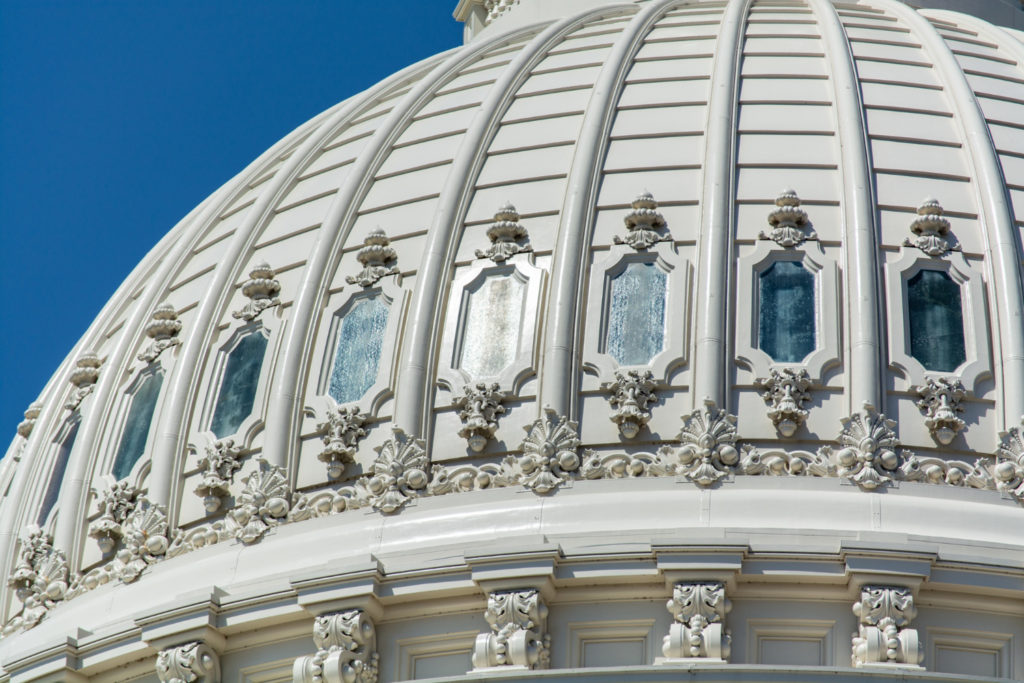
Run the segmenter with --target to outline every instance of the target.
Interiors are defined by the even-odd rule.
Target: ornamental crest
[[[1002,436],[1001,441],[996,453],[996,464],[994,468],[994,472],[998,490],[1008,495],[1019,502],[1024,502],[1024,431],[1019,427],[1014,427]]]
[[[234,474],[242,467],[241,458],[243,448],[235,446],[233,439],[221,439],[206,447],[206,455],[199,461],[199,465],[204,471],[201,482],[193,492],[204,500],[204,507],[208,513],[212,513],[220,509],[223,499],[230,495],[230,485],[234,480]]]
[[[760,232],[759,239],[774,241],[782,247],[789,248],[801,245],[805,240],[818,240],[815,231],[805,232],[809,222],[806,212],[800,208],[801,201],[793,189],[785,189],[775,200],[776,209],[769,213],[768,222],[772,229],[768,233]]]
[[[112,551],[117,543],[125,535],[122,525],[134,509],[137,501],[140,496],[140,491],[126,481],[121,481],[113,484],[100,494],[98,505],[100,512],[100,517],[90,524],[88,532],[90,536],[96,539],[102,553],[106,555]]]
[[[965,422],[956,415],[965,411],[961,403],[967,392],[960,380],[955,377],[928,377],[925,385],[912,388],[920,398],[915,405],[925,413],[925,424],[937,442],[943,445],[949,445],[960,431],[965,428]]]
[[[482,452],[489,441],[494,435],[498,426],[497,417],[505,413],[505,408],[501,404],[504,398],[498,384],[476,383],[478,384],[463,386],[464,395],[456,397],[452,405],[458,409],[463,425],[458,435],[467,440],[470,449],[475,452]]]
[[[960,250],[960,245],[952,245],[949,233],[951,225],[949,221],[943,217],[944,209],[935,198],[927,198],[917,210],[918,217],[911,223],[910,230],[917,236],[912,240],[908,238],[904,240],[904,245],[917,248],[932,257],[939,257],[951,250]]]
[[[488,258],[496,263],[500,263],[519,253],[532,252],[532,247],[528,241],[529,235],[525,227],[519,223],[520,216],[515,207],[507,201],[494,215],[494,221],[486,233],[492,244],[487,250],[476,250],[476,258]]]
[[[668,462],[675,460],[674,471],[701,486],[710,486],[734,470],[740,459],[737,443],[736,417],[717,407],[714,401],[705,398],[703,407],[684,417],[684,425],[678,437],[682,445],[678,447],[666,446],[659,450],[659,457]]]
[[[393,437],[377,448],[379,454],[371,468],[372,476],[360,479],[359,484],[369,492],[370,504],[376,509],[385,513],[392,513],[400,509],[410,500],[425,491],[428,479],[427,475],[428,459],[423,440],[407,436],[404,431],[398,428],[393,428]]]
[[[263,261],[255,265],[249,274],[249,279],[242,284],[242,294],[251,301],[238,311],[232,313],[233,318],[249,321],[256,319],[263,311],[280,305],[280,300],[277,296],[281,288],[279,281],[275,279],[275,271],[267,262]]]
[[[64,408],[72,411],[77,410],[84,398],[91,393],[99,377],[99,369],[103,362],[95,353],[85,353],[77,359],[75,367],[70,376],[69,380],[74,387]]]
[[[771,368],[769,377],[755,379],[755,385],[765,390],[761,397],[769,406],[767,414],[783,437],[791,437],[807,417],[808,411],[802,408],[802,404],[810,400],[810,392],[811,381],[806,369],[795,370],[790,368]]]
[[[358,441],[366,435],[364,427],[368,417],[355,406],[347,406],[329,409],[325,421],[317,426],[325,447],[318,455],[318,459],[326,464],[329,478],[338,479],[343,475],[347,465],[354,463],[355,454]]]
[[[896,450],[900,444],[893,430],[895,423],[876,411],[872,405],[865,403],[862,411],[841,420],[843,429],[837,440],[841,448],[835,454],[828,445],[818,451],[827,457],[833,455],[838,466],[838,475],[852,481],[868,491],[892,482],[904,458]]]
[[[248,545],[260,540],[270,529],[294,518],[301,509],[299,504],[293,512],[293,497],[284,470],[260,458],[258,461],[259,469],[245,477],[243,489],[236,499],[236,506],[229,511],[225,521],[227,534]],[[294,503],[298,503],[301,497],[296,495]]]
[[[634,370],[624,372],[616,370],[614,382],[602,384],[602,388],[610,392],[608,399],[614,411],[610,419],[617,425],[622,436],[627,439],[633,439],[652,417],[647,409],[649,405],[657,401],[656,386],[651,370]]]
[[[52,544],[52,537],[37,526],[32,525],[27,528],[21,544],[18,561],[8,581],[8,586],[13,589],[16,596],[23,605],[22,611],[3,627],[3,635],[9,635],[21,629],[30,629],[40,622],[47,613],[67,596],[68,588],[68,563],[63,552],[54,548]]]
[[[387,265],[397,260],[397,253],[390,245],[390,240],[382,229],[378,227],[369,233],[364,240],[364,245],[357,254],[356,258],[363,265],[363,269],[355,275],[346,277],[346,281],[350,284],[359,284],[364,287],[370,287],[386,276],[400,274],[397,264]]]
[[[615,244],[625,244],[638,251],[647,249],[659,242],[669,241],[673,238],[666,231],[667,224],[661,213],[657,211],[658,205],[651,193],[645,190],[631,202],[632,211],[624,219],[627,232],[624,237],[614,236],[613,240]]]
[[[148,363],[154,362],[160,354],[167,349],[180,344],[179,334],[182,328],[182,324],[173,306],[169,303],[163,303],[153,312],[151,321],[147,324],[145,331],[148,337],[152,340],[148,347],[136,357],[141,361]]]
[[[577,453],[580,442],[577,430],[578,424],[564,416],[559,417],[552,411],[546,408],[544,417],[537,419],[532,425],[525,427],[528,435],[521,445],[523,453],[520,457],[508,456],[504,462],[505,469],[513,474],[510,478],[537,493],[545,494],[556,489],[570,478],[580,468],[580,459]]]

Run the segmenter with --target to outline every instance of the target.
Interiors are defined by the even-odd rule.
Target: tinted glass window
[[[815,277],[801,263],[794,261],[777,261],[759,275],[758,326],[758,347],[769,355],[774,361],[788,363],[801,363],[816,347]]]
[[[261,369],[268,342],[267,338],[260,332],[253,332],[243,337],[229,354],[219,390],[211,428],[218,439],[235,433],[243,422],[252,412]]]
[[[928,370],[953,371],[966,360],[960,286],[944,271],[921,270],[907,282],[910,335],[910,353]]]

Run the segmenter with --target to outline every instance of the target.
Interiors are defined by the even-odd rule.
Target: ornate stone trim
[[[476,258],[488,258],[496,263],[500,263],[517,254],[521,253],[532,252],[527,229],[519,223],[520,216],[511,202],[506,202],[494,215],[494,221],[486,233],[492,244],[485,250],[476,250]]]
[[[961,402],[967,392],[960,380],[955,377],[928,377],[926,384],[912,388],[921,397],[916,404],[925,414],[925,423],[935,440],[942,445],[949,445],[966,425],[956,414],[964,411]]]
[[[667,659],[697,659],[727,661],[731,651],[730,636],[724,629],[725,616],[731,609],[731,603],[726,597],[723,582],[688,582],[674,584],[673,595],[666,605],[674,620],[668,635],[664,638],[662,650]]]
[[[346,611],[318,616],[314,621],[313,638],[318,650],[315,655],[296,658],[293,667],[293,683],[377,683],[379,668],[379,656],[376,650],[375,628],[371,619],[360,609]]]
[[[249,277],[242,285],[242,293],[251,301],[238,311],[232,313],[233,318],[249,321],[256,319],[266,310],[280,305],[280,300],[277,296],[281,288],[279,281],[275,278],[276,272],[267,262],[263,261],[256,264],[250,272]]]
[[[24,420],[17,425],[17,434],[23,438],[28,439],[42,410],[43,406],[42,402],[38,401],[33,401],[27,408],[24,413]]]
[[[477,636],[472,657],[474,670],[502,667],[519,667],[527,669],[547,669],[550,663],[550,637],[546,629],[548,608],[536,589],[521,590],[489,593],[485,618],[491,629],[490,633],[482,633]]]
[[[1020,503],[1024,503],[1024,430],[1018,427],[1014,427],[1007,432],[1002,434],[1000,444],[997,449],[994,473],[998,490]]]
[[[915,247],[932,257],[939,257],[951,250],[960,251],[960,244],[953,244],[949,233],[951,226],[949,221],[943,217],[944,210],[937,199],[927,198],[917,210],[918,217],[911,223],[910,230],[917,236],[913,239],[907,238],[902,243],[906,246]]]
[[[23,605],[22,610],[5,625],[2,632],[6,636],[23,629],[30,629],[40,622],[48,612],[67,596],[69,585],[68,562],[63,552],[54,548],[52,537],[35,525],[29,525],[23,534],[18,560],[8,581],[8,586],[13,589],[16,596]]]
[[[530,426],[526,427],[527,436],[521,444],[523,454],[518,458],[510,456],[506,460],[506,469],[512,473],[511,478],[537,493],[543,494],[554,490],[570,479],[580,466],[580,459],[577,453],[580,442],[578,434],[578,424],[564,416],[557,416],[553,411],[546,409],[545,416],[534,421]]]
[[[459,436],[467,440],[469,448],[474,452],[482,452],[489,440],[493,438],[498,426],[498,417],[506,412],[501,404],[505,396],[497,383],[486,384],[481,382],[474,385],[464,385],[462,396],[457,396],[453,402],[454,407],[459,409],[459,416],[464,425],[459,431]]]
[[[909,588],[890,586],[869,586],[862,587],[860,601],[853,605],[853,612],[859,619],[858,633],[852,637],[852,663],[855,668],[878,663],[890,665],[902,665],[917,668],[923,658],[923,649],[919,641],[917,630],[907,626],[917,616],[913,596]]]
[[[807,371],[803,369],[781,368],[772,367],[769,376],[755,379],[755,385],[765,390],[761,397],[769,407],[767,414],[782,437],[791,437],[806,419],[809,411],[802,409],[802,404],[810,400],[810,388],[812,383]]]
[[[861,411],[841,420],[843,428],[837,440],[841,447],[834,455],[838,468],[838,476],[846,478],[867,490],[873,490],[883,485],[890,484],[908,454],[904,451],[897,451],[900,443],[893,430],[896,423],[877,411],[872,405],[865,403]],[[833,456],[831,446],[825,446],[818,452],[826,456]]]
[[[103,363],[96,353],[87,352],[83,354],[77,359],[75,367],[72,371],[69,380],[74,387],[64,407],[71,411],[77,410],[84,398],[91,393],[99,377],[99,369]]]
[[[759,232],[759,239],[773,241],[785,248],[792,248],[800,245],[805,241],[818,239],[814,231],[806,231],[809,221],[806,212],[800,208],[801,201],[793,189],[785,189],[775,200],[776,209],[769,214],[768,222],[772,229],[767,233]]]
[[[396,261],[398,253],[390,246],[390,240],[380,227],[368,233],[364,240],[364,245],[356,255],[357,260],[363,265],[363,269],[355,275],[346,277],[346,281],[350,284],[358,284],[364,287],[372,286],[385,276],[400,274],[397,264],[390,266],[386,264]]]
[[[107,554],[114,549],[113,543],[119,540],[120,546],[111,561],[75,579],[68,596],[73,597],[115,580],[125,583],[135,582],[147,567],[162,560],[167,552],[169,545],[169,529],[165,511],[159,506],[152,503],[143,495],[138,495],[129,504],[128,512],[120,522],[115,521],[121,516],[117,507],[125,498],[113,502],[108,498],[104,504],[104,513],[96,535],[90,526],[90,535],[94,535],[101,544],[101,549]]]
[[[684,425],[678,437],[681,447],[666,446],[659,450],[659,455],[676,458],[676,472],[704,487],[710,486],[723,477],[735,471],[740,459],[737,443],[736,417],[717,407],[714,401],[705,398],[704,406],[683,417]]]
[[[520,0],[484,0],[483,4],[487,12],[484,22],[487,26],[513,7],[519,4]]]
[[[355,406],[329,408],[324,422],[317,425],[317,429],[321,432],[324,448],[317,456],[320,461],[326,464],[329,479],[339,479],[344,473],[347,465],[354,463],[357,444],[366,434],[364,427],[368,417]]]
[[[140,491],[126,481],[121,481],[114,484],[102,492],[97,494],[100,517],[90,524],[88,531],[89,536],[95,538],[103,554],[108,555],[124,535],[122,525],[134,509],[136,502],[140,495]]]
[[[428,477],[426,471],[429,463],[423,439],[407,436],[404,431],[398,428],[393,428],[393,437],[377,448],[378,455],[371,468],[372,477],[361,479],[360,486],[369,493],[368,502],[373,508],[385,513],[392,513],[402,508],[411,499],[419,496],[427,487]]]
[[[608,399],[614,411],[610,419],[617,425],[622,436],[627,439],[633,439],[649,421],[652,416],[647,409],[649,405],[657,402],[656,385],[651,370],[616,371],[614,382],[601,384],[602,388],[610,393]]]
[[[210,646],[202,642],[191,642],[186,644],[162,650],[157,657],[155,667],[158,678],[162,683],[221,683],[221,673],[219,656]]]
[[[180,344],[179,334],[182,328],[182,324],[173,306],[169,303],[163,303],[154,310],[151,321],[147,325],[145,329],[146,334],[152,341],[145,350],[138,354],[137,358],[141,361],[148,363],[155,361],[163,351]]]
[[[666,230],[667,224],[661,213],[657,211],[658,205],[651,193],[645,190],[631,202],[632,211],[624,219],[627,232],[625,237],[613,236],[614,244],[625,244],[638,251],[646,249],[659,242],[671,241],[672,237]]]
[[[207,513],[212,513],[220,509],[223,500],[230,495],[230,485],[234,480],[234,474],[242,467],[241,458],[243,448],[235,446],[234,439],[222,439],[206,447],[206,454],[199,462],[199,466],[205,470],[200,483],[193,492],[202,498]]]

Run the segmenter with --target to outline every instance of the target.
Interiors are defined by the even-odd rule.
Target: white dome
[[[897,0],[655,0],[644,2],[462,0],[468,44],[409,67],[305,123],[197,207],[154,248],[116,293],[30,409],[0,468],[0,554],[4,591],[0,661],[11,680],[175,680],[166,662],[205,652],[229,680],[292,680],[291,665],[331,667],[329,643],[355,647],[369,672],[376,647],[381,682],[423,678],[528,661],[583,680],[660,680],[676,667],[726,659],[740,678],[758,670],[770,680],[810,680],[851,664],[848,632],[857,631],[852,664],[877,675],[937,680],[929,671],[1024,678],[1024,436],[1024,248],[1024,33],[1024,13],[1010,2],[936,1],[919,11]],[[533,615],[522,653],[489,627],[513,588]],[[312,642],[313,616],[355,609],[377,635]],[[882,592],[889,620],[850,610],[868,588]],[[686,621],[686,590],[711,600],[705,626]],[[675,594],[675,622],[662,603]],[[609,674],[609,662],[636,667]]]

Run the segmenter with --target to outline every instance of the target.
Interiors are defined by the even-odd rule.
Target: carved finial
[[[165,350],[180,343],[178,336],[182,328],[182,324],[178,319],[177,313],[173,305],[165,302],[157,307],[152,314],[151,322],[147,324],[145,331],[148,337],[153,340],[147,348],[136,357],[143,362],[152,362]]]
[[[617,424],[620,432],[625,439],[633,439],[649,421],[651,416],[647,409],[649,405],[657,401],[655,390],[656,385],[651,370],[634,370],[624,372],[616,370],[614,382],[602,384],[602,388],[610,392],[608,399],[615,411],[610,419]]]
[[[755,379],[755,385],[765,390],[761,397],[769,407],[767,414],[783,437],[791,437],[805,420],[809,412],[801,408],[802,404],[810,399],[809,389],[811,385],[810,377],[805,369],[796,370],[789,368],[771,368],[769,377]]]
[[[370,232],[364,240],[364,245],[357,254],[356,258],[363,265],[363,269],[355,275],[346,277],[346,281],[350,284],[359,284],[364,287],[370,287],[386,276],[399,274],[400,270],[397,265],[388,266],[387,264],[397,259],[397,252],[390,246],[390,240],[382,229],[378,227]]]
[[[84,399],[92,390],[99,376],[99,369],[103,362],[95,353],[87,352],[79,357],[69,379],[75,388],[72,392],[65,406],[69,410],[75,411]]]
[[[525,589],[489,593],[485,618],[490,626],[491,633],[482,633],[477,636],[472,659],[474,670],[503,666],[515,666],[530,669],[547,669],[550,663],[550,636],[545,629],[548,609],[537,589]]]
[[[908,237],[904,242],[905,246],[916,247],[930,256],[937,257],[942,255],[951,250],[960,250],[960,246],[951,244],[949,234],[951,223],[943,217],[944,210],[937,199],[927,198],[917,210],[918,217],[911,224],[910,229],[917,236],[912,240]]]
[[[230,485],[233,481],[235,472],[242,468],[241,457],[243,449],[235,446],[233,439],[221,439],[206,448],[206,455],[199,461],[199,465],[204,471],[201,482],[193,492],[203,499],[204,507],[209,514],[218,510],[222,504],[222,500],[230,495]]]
[[[156,671],[160,683],[221,683],[221,674],[219,656],[210,646],[202,642],[191,642],[186,644],[162,650],[157,656]]]
[[[651,193],[645,190],[631,203],[632,211],[623,219],[627,229],[627,233],[623,239],[616,235],[612,240],[617,244],[626,244],[637,250],[646,249],[658,242],[672,240],[671,235],[665,231],[667,224],[662,215],[657,211],[658,205]]]
[[[500,263],[519,253],[532,252],[532,247],[528,242],[529,235],[525,227],[519,223],[520,216],[516,209],[510,202],[505,202],[494,215],[494,222],[487,231],[487,235],[492,244],[487,250],[477,250],[475,255],[479,258],[488,258],[496,263]]]
[[[852,647],[852,662],[855,667],[878,663],[916,667],[923,659],[923,652],[916,629],[908,628],[909,623],[917,616],[911,589],[894,586],[869,586],[862,587],[860,601],[853,605],[853,612],[859,618],[858,633],[853,636]]]
[[[759,239],[774,241],[782,247],[789,248],[800,245],[807,240],[818,240],[815,231],[804,232],[809,220],[805,211],[799,207],[801,203],[795,191],[787,188],[781,192],[775,201],[776,208],[769,215],[768,220],[771,230],[767,233],[763,232],[759,233]]]
[[[680,582],[674,585],[672,598],[667,602],[667,608],[674,620],[668,636],[664,638],[662,651],[667,659],[686,659],[697,658],[724,661],[729,658],[731,649],[730,636],[724,629],[725,616],[731,609],[731,603],[726,597],[723,582]]]
[[[943,445],[949,445],[960,431],[965,427],[965,422],[956,415],[964,410],[960,402],[966,395],[966,389],[957,377],[929,377],[924,385],[914,387],[913,390],[921,397],[916,404],[926,415],[925,424],[937,442]]]
[[[356,405],[328,409],[325,421],[317,426],[322,435],[324,448],[318,455],[318,459],[326,464],[329,478],[338,480],[343,474],[347,464],[355,463],[356,443],[367,434],[363,427],[369,417],[361,413]]]
[[[275,271],[267,262],[263,261],[256,264],[250,272],[249,277],[242,285],[242,293],[252,301],[239,310],[232,314],[234,318],[249,321],[254,320],[265,310],[280,305],[280,300],[277,296],[281,288],[279,281],[275,279]]]
[[[21,436],[27,439],[29,437],[40,414],[43,406],[42,402],[36,401],[30,404],[24,413],[24,420],[20,422],[17,428],[17,433]]]
[[[323,683],[329,681],[352,683],[376,683],[378,678],[379,656],[376,650],[376,634],[373,622],[361,608],[317,616],[314,622],[313,639],[319,650],[315,655],[300,657],[294,661],[292,683]]]
[[[475,452],[481,452],[497,430],[497,418],[506,411],[501,404],[504,396],[497,383],[479,383],[463,387],[464,394],[455,398],[453,405],[458,409],[463,425],[459,432],[459,436],[466,439],[471,450]]]

